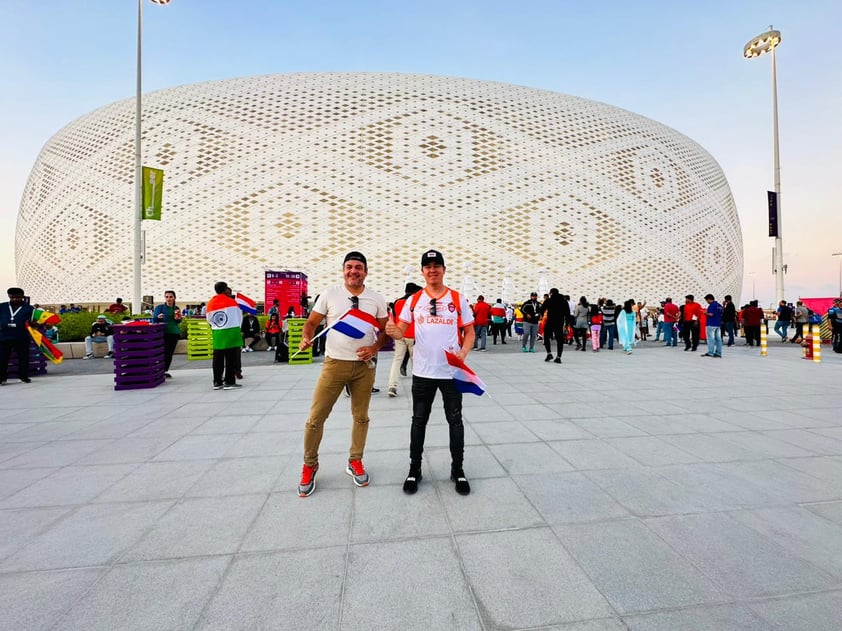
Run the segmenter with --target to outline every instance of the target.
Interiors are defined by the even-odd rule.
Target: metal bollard
[[[814,362],[821,362],[821,336],[820,325],[813,324],[812,326],[811,324],[813,359]]]
[[[767,338],[766,327],[762,324],[760,328],[760,354],[763,358],[767,356]]]

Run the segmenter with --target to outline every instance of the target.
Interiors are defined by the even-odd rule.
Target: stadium
[[[716,161],[697,143],[665,125],[610,105],[544,90],[487,81],[420,75],[365,73],[309,73],[260,76],[186,85],[143,96],[142,164],[165,170],[163,221],[144,221],[143,293],[161,300],[164,289],[176,289],[180,302],[207,300],[216,280],[225,280],[243,293],[262,300],[265,270],[291,269],[307,273],[311,294],[340,281],[342,254],[355,248],[365,252],[369,262],[369,285],[395,298],[407,280],[420,281],[420,253],[433,246],[445,254],[450,286],[514,301],[554,285],[567,294],[657,300],[666,295],[740,294],[743,258],[740,223],[726,178]],[[131,294],[134,192],[134,98],[104,106],[70,123],[45,144],[32,170],[21,199],[16,234],[17,281],[40,303],[105,303]]]

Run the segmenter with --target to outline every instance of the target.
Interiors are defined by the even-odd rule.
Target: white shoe
[[[241,352],[243,353],[243,354],[247,352],[246,347],[244,347]]]
[[[274,347],[269,347],[265,350],[268,352],[273,351],[274,349]]]

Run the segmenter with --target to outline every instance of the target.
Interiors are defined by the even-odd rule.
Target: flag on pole
[[[242,311],[255,315],[257,314],[256,306],[256,302],[252,299],[238,292],[235,298],[237,303]]]
[[[368,313],[356,308],[352,308],[345,313],[340,319],[335,322],[332,328],[337,331],[355,339],[361,339],[374,328],[378,331],[382,328],[376,318]]]
[[[487,386],[456,354],[445,350],[445,354],[458,390],[462,393],[468,393],[480,396],[485,393]]]
[[[142,213],[141,219],[146,220],[161,220],[163,182],[164,170],[143,166],[142,169]]]

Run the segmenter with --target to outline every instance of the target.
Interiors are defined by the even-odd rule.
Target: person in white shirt
[[[379,332],[372,326],[359,340],[337,331],[327,332],[325,360],[313,393],[312,402],[304,433],[304,463],[298,488],[299,496],[308,497],[315,489],[315,476],[318,469],[318,450],[323,434],[323,427],[344,387],[348,384],[351,395],[351,410],[353,421],[348,466],[345,472],[352,477],[355,485],[362,487],[369,485],[370,478],[362,463],[369,422],[368,412],[376,366],[376,355],[387,339],[383,329],[388,317],[387,306],[384,296],[366,287],[364,283],[367,273],[367,260],[361,252],[351,251],[345,257],[343,263],[344,284],[333,287],[320,294],[303,328],[299,351],[311,347],[316,329],[324,319],[328,328],[353,308],[375,317],[380,326]]]
[[[414,494],[422,477],[421,466],[427,425],[437,390],[441,391],[445,416],[449,426],[449,441],[451,457],[451,478],[459,495],[470,494],[470,486],[463,469],[464,441],[464,426],[462,420],[462,395],[457,388],[444,352],[449,350],[464,360],[474,345],[473,315],[466,298],[444,285],[445,267],[443,255],[438,250],[429,250],[422,255],[421,267],[426,286],[417,301],[408,299],[399,315],[397,324],[390,321],[386,324],[386,333],[395,339],[402,339],[410,323],[414,323],[415,343],[414,347],[412,388],[413,408],[410,441],[410,469],[403,486],[404,493]]]

